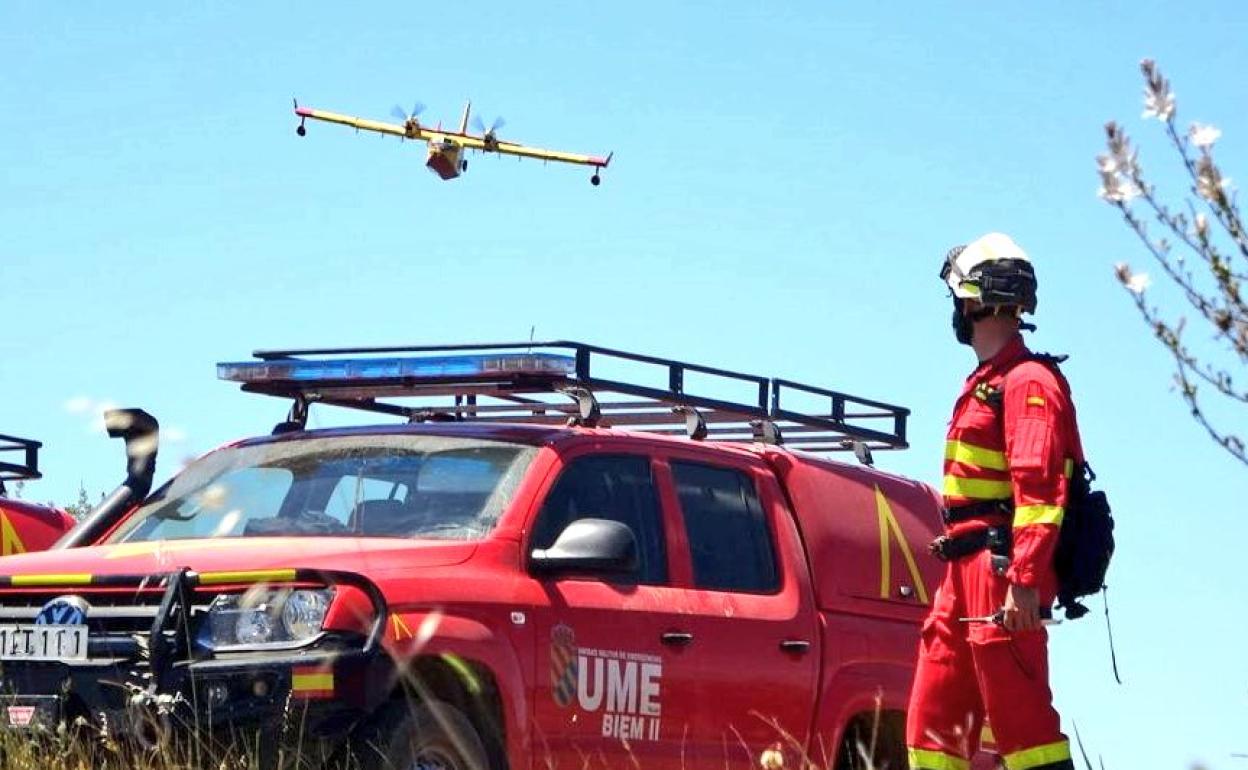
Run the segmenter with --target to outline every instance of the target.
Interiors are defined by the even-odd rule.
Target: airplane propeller
[[[497,117],[487,129],[479,116],[474,116],[472,126],[483,135],[493,135],[507,123],[502,116]]]
[[[414,105],[410,113],[406,112],[401,106],[397,104],[393,106],[390,114],[399,120],[405,122],[410,119],[415,119],[425,110],[425,105],[417,100]]]

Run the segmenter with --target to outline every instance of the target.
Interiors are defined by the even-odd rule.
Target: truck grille
[[[81,597],[89,604],[86,621],[90,643],[90,657],[132,657],[138,650],[133,641],[136,636],[145,636],[150,632],[163,596],[163,590],[122,591],[76,590],[67,587],[67,590],[46,590],[0,593],[0,624],[20,624],[33,623],[45,604],[59,597],[70,595]],[[206,612],[212,597],[196,595],[192,606],[191,617],[195,618]]]

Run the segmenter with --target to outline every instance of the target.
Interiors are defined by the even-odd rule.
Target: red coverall
[[[943,492],[947,508],[990,500],[1012,500],[1013,557],[1005,577],[993,573],[988,549],[950,562],[922,629],[918,664],[909,706],[906,736],[911,770],[966,770],[978,749],[985,715],[1008,770],[1073,770],[1067,738],[1061,733],[1048,682],[1046,630],[1012,633],[996,623],[961,623],[958,618],[990,616],[1003,607],[1009,582],[1037,589],[1041,607],[1052,606],[1057,590],[1053,559],[1072,469],[1082,458],[1074,410],[1063,381],[1045,363],[1024,360],[1029,354],[1020,335],[970,375],[954,409],[946,443]],[[950,526],[949,536],[1010,523],[1007,512],[974,517]],[[996,409],[988,400],[995,390],[1001,399]]]

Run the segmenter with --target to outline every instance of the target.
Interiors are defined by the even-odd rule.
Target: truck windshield
[[[488,533],[509,502],[536,449],[503,442],[445,437],[373,435],[289,440],[220,449],[192,463],[128,517],[107,541],[112,543],[160,540],[259,536],[342,536],[475,539]]]

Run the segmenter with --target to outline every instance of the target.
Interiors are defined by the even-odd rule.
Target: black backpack
[[[1090,484],[1097,478],[1085,459],[1069,481],[1066,509],[1060,530],[1054,561],[1058,585],[1057,604],[1064,609],[1067,619],[1074,620],[1087,614],[1088,608],[1078,600],[1097,593],[1106,587],[1105,578],[1115,547],[1113,535],[1114,523],[1106,494],[1102,491],[1093,491]],[[1027,359],[1045,364],[1057,377],[1065,394],[1070,398],[1070,386],[1058,366],[1067,357],[1033,353]],[[999,417],[1003,412],[997,408]]]
[[[1105,578],[1115,547],[1113,534],[1114,524],[1106,494],[1102,491],[1093,491],[1090,483],[1096,479],[1090,467],[1085,461],[1070,480],[1065,515],[1060,529],[1054,562],[1059,587],[1057,600],[1058,606],[1064,609],[1067,619],[1074,620],[1088,613],[1088,609],[1079,599],[1099,592],[1106,587]]]

